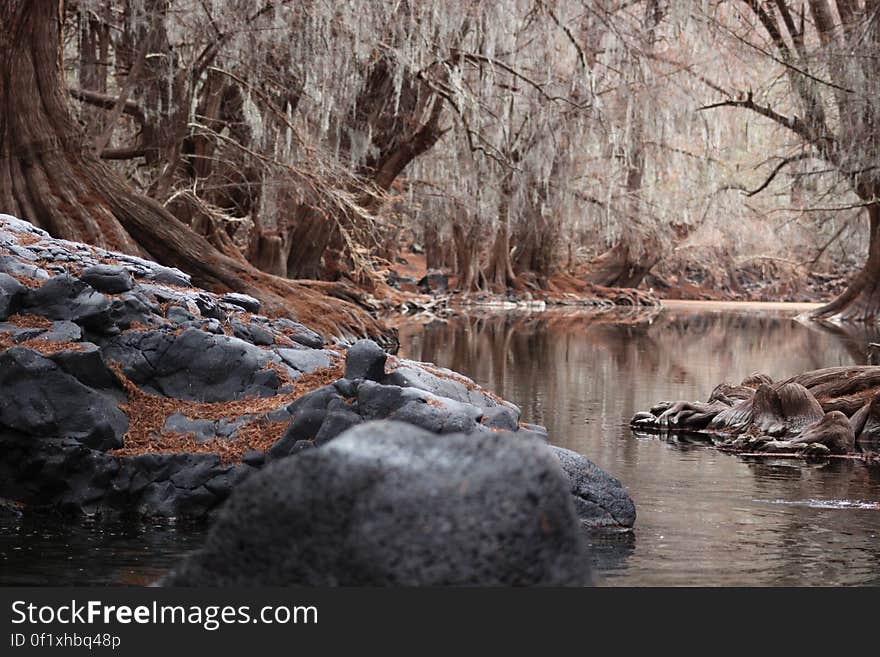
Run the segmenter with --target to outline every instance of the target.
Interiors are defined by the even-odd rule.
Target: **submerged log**
[[[660,402],[649,410],[636,413],[630,425],[639,430],[689,432],[709,435],[721,448],[750,453],[795,453],[803,455],[843,455],[876,451],[880,445],[880,365],[825,368],[809,372],[775,383],[765,374],[755,373],[736,385],[722,383],[714,389],[706,402],[688,401]]]

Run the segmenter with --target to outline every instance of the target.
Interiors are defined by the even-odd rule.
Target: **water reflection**
[[[867,342],[880,342],[880,336],[845,333],[796,322],[791,312],[668,309],[657,315],[559,313],[525,316],[491,315],[401,326],[401,355],[431,361],[463,372],[521,406],[527,420],[547,425],[555,442],[585,454],[626,483],[638,506],[636,532],[589,537],[595,565],[605,585],[741,585],[880,584],[880,468],[842,459],[813,464],[790,459],[757,459],[724,454],[691,437],[634,436],[627,424],[632,414],[663,398],[704,399],[720,380],[737,381],[756,370],[765,372],[777,379],[819,367],[865,362]],[[153,581],[203,540],[205,527],[167,523],[63,523],[54,519],[14,518],[0,506],[0,584],[139,584]]]
[[[148,585],[161,577],[186,553],[200,546],[207,528],[204,524],[180,523],[164,520],[150,522],[128,521],[66,520],[51,516],[29,515],[19,516],[0,507],[0,584],[10,586],[63,585]]]
[[[556,443],[585,454],[624,481],[636,501],[639,515],[634,541],[622,544],[596,539],[593,557],[607,585],[714,585],[880,584],[880,511],[869,504],[880,502],[880,469],[856,462],[836,460],[818,464],[786,459],[751,459],[720,453],[701,441],[679,437],[634,436],[627,426],[632,414],[662,399],[704,399],[719,381],[737,381],[758,370],[778,379],[821,367],[866,362],[866,344],[875,337],[829,330],[796,321],[791,311],[665,309],[661,314],[616,316],[569,313],[487,315],[401,327],[401,354],[461,371],[521,406],[526,420],[546,425]]]

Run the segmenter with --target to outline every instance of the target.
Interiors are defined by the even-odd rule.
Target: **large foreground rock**
[[[240,486],[223,508],[203,547],[166,579],[166,585],[205,586],[334,585],[349,586],[512,585],[584,585],[590,582],[589,562],[578,527],[569,490],[569,482],[549,448],[536,439],[499,435],[436,435],[400,422],[371,422],[349,430],[327,446],[276,462]]]

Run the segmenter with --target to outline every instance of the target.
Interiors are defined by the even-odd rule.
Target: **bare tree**
[[[870,237],[867,261],[842,294],[815,313],[818,317],[838,316],[849,319],[873,321],[880,317],[880,176],[878,172],[878,111],[880,107],[880,89],[878,81],[880,54],[880,5],[872,0],[810,0],[803,4],[779,0],[772,3],[755,0],[740,0],[745,25],[755,27],[744,35],[734,32],[736,38],[762,54],[768,62],[783,69],[789,92],[788,102],[776,107],[747,88],[727,99],[707,105],[704,109],[729,107],[749,110],[782,127],[797,137],[807,149],[781,158],[768,177],[753,193],[763,190],[788,166],[808,158],[822,161],[833,168],[858,198],[857,205],[865,208],[869,219]],[[765,41],[751,40],[761,30]]]
[[[63,5],[55,0],[11,0],[0,7],[0,17],[5,27],[0,45],[0,206],[37,224],[56,236],[150,257],[189,272],[200,285],[219,290],[236,290],[262,299],[268,312],[290,315],[337,334],[384,334],[383,327],[354,305],[325,297],[302,285],[264,273],[242,260],[225,255],[177,219],[153,199],[135,192],[87,148],[81,128],[72,120],[67,104],[60,54]]]

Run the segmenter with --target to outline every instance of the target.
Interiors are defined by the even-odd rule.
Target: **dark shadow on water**
[[[2,568],[0,584],[18,586],[51,585],[119,585],[134,586],[149,585],[161,577],[185,554],[200,547],[207,528],[205,523],[187,523],[164,520],[149,521],[129,520],[102,521],[93,519],[76,519],[29,513],[21,515],[5,513],[0,518],[0,561]]]
[[[589,546],[594,572],[598,573],[597,584],[604,584],[609,579],[614,577],[620,572],[626,569],[628,558],[635,552],[636,538],[634,531],[592,531],[585,528],[584,535]]]

